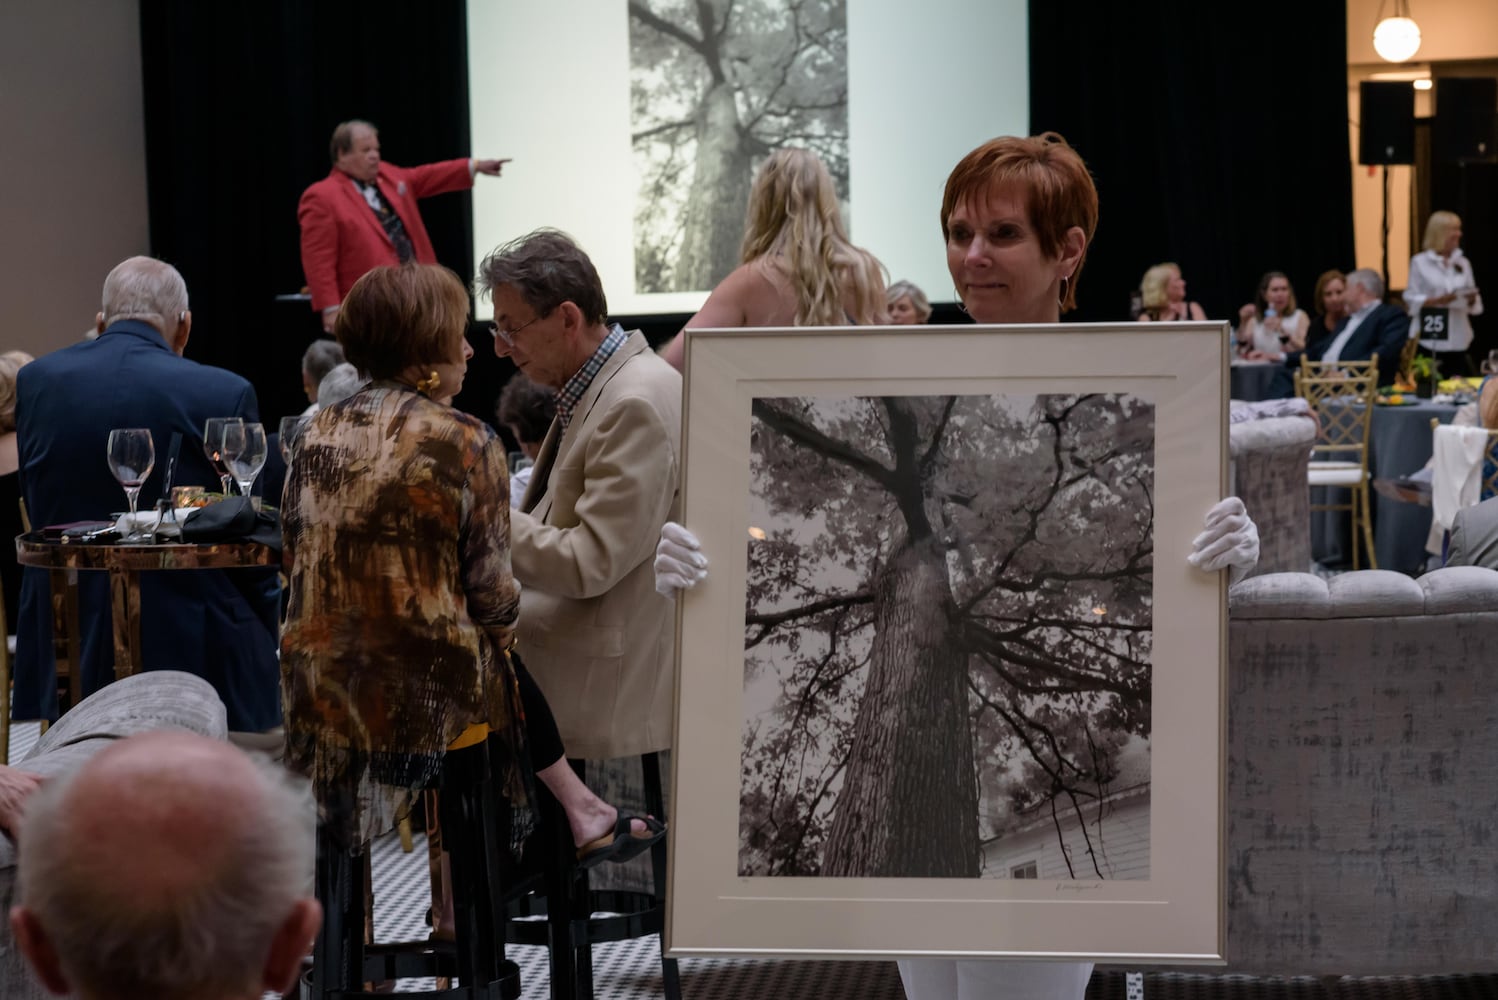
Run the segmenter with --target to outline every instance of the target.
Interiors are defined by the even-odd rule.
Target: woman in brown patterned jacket
[[[485,423],[446,404],[461,387],[471,349],[465,339],[469,297],[454,273],[436,265],[410,265],[374,269],[357,282],[343,302],[335,331],[349,361],[371,378],[357,393],[320,411],[305,431],[288,477],[283,502],[284,557],[291,599],[280,652],[289,764],[312,777],[325,822],[357,844],[388,829],[409,809],[414,793],[435,782],[445,750],[475,724],[487,724],[511,753],[494,764],[505,776],[512,802],[523,802],[529,767],[566,809],[581,864],[631,859],[664,834],[660,822],[625,816],[590,792],[570,769],[545,699],[510,649],[521,592],[510,568],[508,478],[504,445]]]

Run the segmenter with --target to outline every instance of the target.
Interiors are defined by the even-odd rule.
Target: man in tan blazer
[[[655,593],[652,562],[662,524],[678,517],[681,376],[651,351],[643,335],[608,323],[605,296],[593,262],[566,234],[543,228],[498,249],[480,265],[480,286],[493,297],[495,354],[511,358],[530,379],[557,390],[557,414],[542,445],[525,497],[511,519],[513,572],[524,587],[517,648],[554,711],[569,757],[597,760],[664,750],[670,746],[674,684],[674,606]]]

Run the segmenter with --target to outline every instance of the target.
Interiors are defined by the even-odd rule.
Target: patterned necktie
[[[379,191],[376,184],[372,182],[361,187],[366,199],[374,210],[381,225],[394,246],[399,262],[403,264],[409,262],[414,256],[414,251],[402,221],[389,205]]]

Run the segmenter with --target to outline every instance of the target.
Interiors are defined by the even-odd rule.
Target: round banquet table
[[[1449,404],[1437,404],[1425,401],[1403,406],[1376,405],[1370,431],[1369,478],[1395,479],[1406,477],[1422,468],[1432,456],[1433,440],[1430,419],[1449,424],[1459,407]],[[1371,497],[1375,553],[1378,568],[1416,574],[1422,570],[1427,556],[1425,548],[1431,525],[1430,508],[1403,502],[1375,490]],[[1350,516],[1345,512],[1314,512],[1312,531],[1313,556],[1322,563],[1351,563]],[[1327,490],[1340,498],[1331,502],[1346,502],[1347,490]]]
[[[99,544],[45,539],[35,532],[16,537],[16,558],[20,564],[49,570],[53,595],[62,597],[65,622],[57,622],[55,641],[67,650],[71,705],[82,699],[78,644],[79,638],[77,583],[70,571],[104,571],[109,573],[112,610],[112,628],[116,679],[136,673],[141,661],[139,578],[142,571],[226,569],[277,566],[280,562],[280,553],[262,544],[246,542],[202,544]]]
[[[1269,391],[1277,371],[1284,366],[1277,362],[1233,360],[1230,364],[1230,399],[1255,402],[1269,398]]]

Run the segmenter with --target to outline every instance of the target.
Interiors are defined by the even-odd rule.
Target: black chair
[[[324,921],[315,944],[313,968],[304,978],[303,996],[318,1000],[342,1000],[373,995],[363,985],[406,978],[438,977],[456,981],[459,985],[434,991],[384,993],[380,996],[418,996],[427,1000],[517,1000],[521,991],[519,967],[504,957],[504,877],[510,828],[509,811],[491,774],[488,741],[445,753],[440,790],[440,811],[444,845],[450,852],[456,928],[456,941],[427,941],[369,945],[364,942],[366,916],[364,883],[368,848],[340,846],[323,827],[318,832],[315,892],[324,909]]]
[[[578,868],[566,818],[558,802],[537,785],[542,829],[563,832],[561,836],[549,835],[541,843],[543,872],[516,888],[530,891],[513,898],[507,908],[506,943],[547,946],[549,951],[552,1000],[593,1000],[592,945],[662,933],[666,894],[666,839],[655,842],[650,851],[654,887],[651,893],[589,889],[588,871]],[[663,822],[667,822],[658,753],[645,753],[641,758],[646,811]],[[678,962],[663,955],[661,961],[664,992],[667,1000],[681,1000]],[[580,777],[586,777],[583,761],[570,761]],[[529,919],[544,915],[547,920]]]

